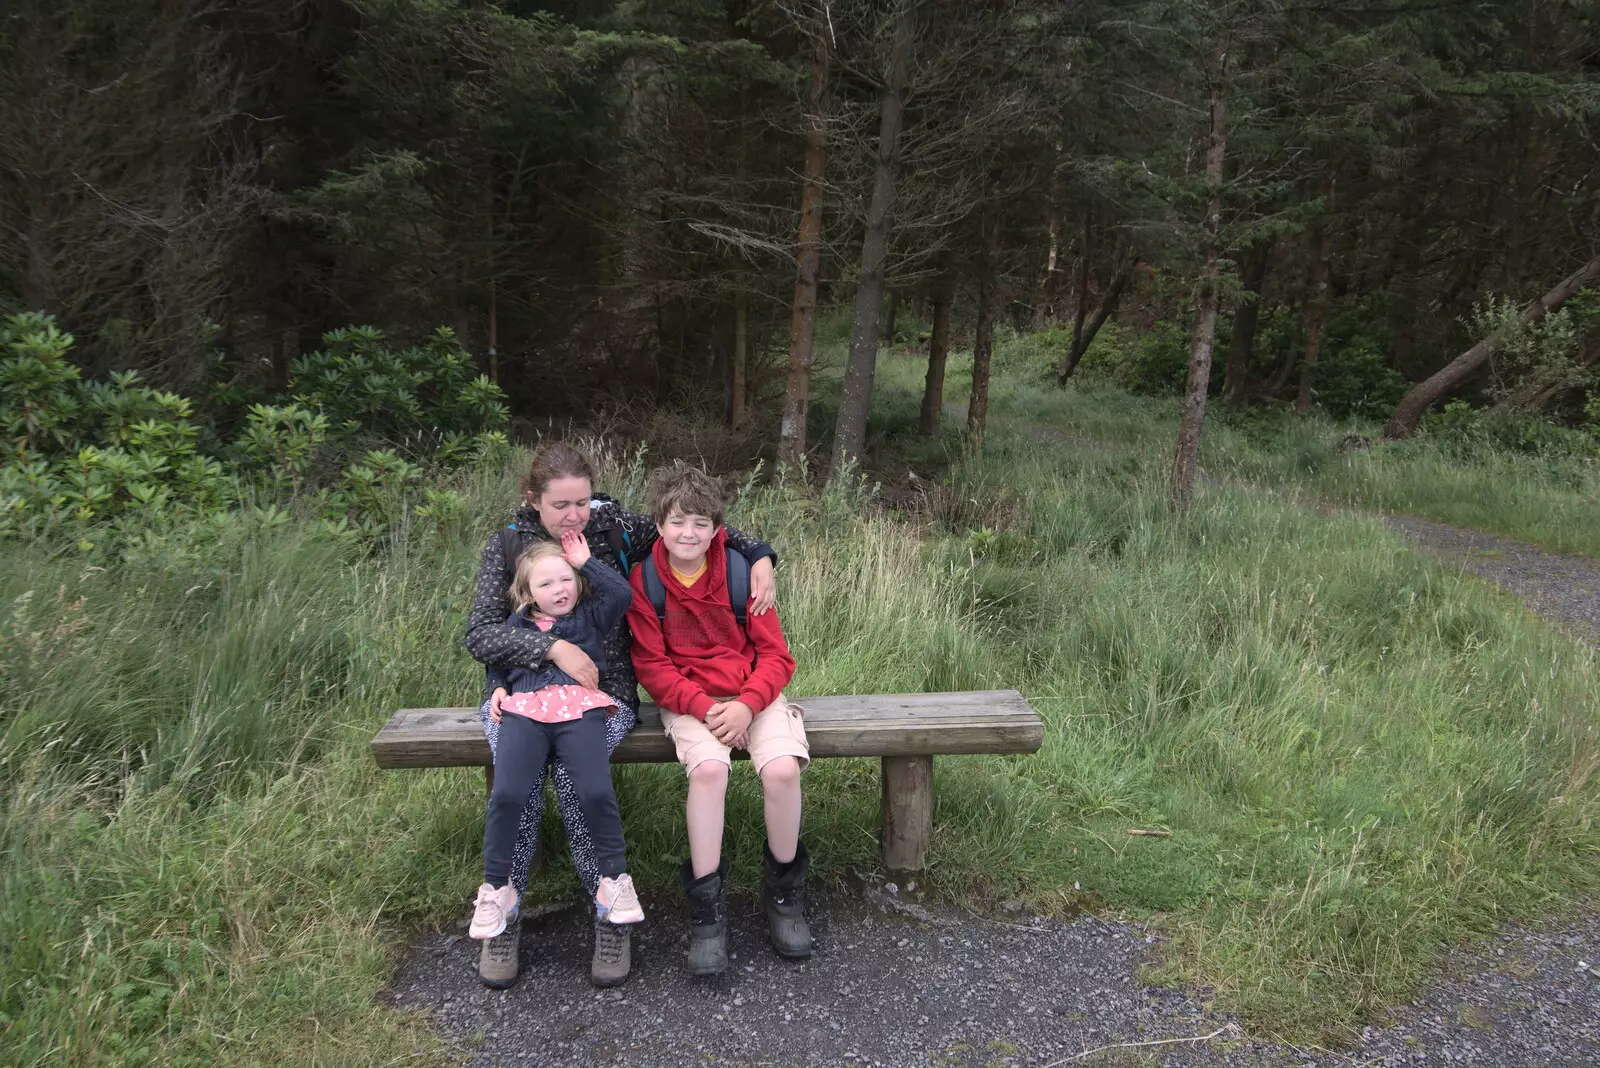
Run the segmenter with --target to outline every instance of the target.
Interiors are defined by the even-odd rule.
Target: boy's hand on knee
[[[707,713],[706,724],[716,738],[725,745],[735,748],[748,748],[748,731],[755,713],[742,701],[734,700],[715,704]]]
[[[501,722],[502,716],[501,706],[508,696],[506,689],[498,686],[491,695],[489,705],[491,721],[497,724]]]

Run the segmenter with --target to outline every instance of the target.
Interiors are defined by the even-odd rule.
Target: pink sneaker
[[[509,884],[497,890],[485,882],[478,888],[474,912],[469,929],[469,937],[479,941],[495,938],[504,932],[508,924],[516,920],[519,909],[519,896],[514,886]]]
[[[614,878],[603,877],[600,881],[596,897],[597,917],[613,924],[622,925],[642,922],[645,917],[630,875],[625,873]]]

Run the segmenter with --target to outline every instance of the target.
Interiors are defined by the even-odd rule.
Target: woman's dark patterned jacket
[[[500,531],[490,537],[483,551],[464,643],[474,659],[488,666],[540,668],[557,637],[542,631],[509,625],[506,595],[512,581],[515,558],[535,541],[552,540],[532,506],[522,505],[515,513],[512,533],[517,553],[506,560]],[[659,534],[652,517],[629,511],[611,498],[592,497],[591,517],[584,529],[592,556],[625,575],[633,563],[642,560]],[[632,709],[637,707],[637,688],[631,660],[631,639],[625,623],[615,626],[605,639],[605,667],[600,676],[600,689]],[[771,547],[728,526],[726,543],[753,563],[765,557],[777,558]],[[619,547],[627,562],[618,558]]]

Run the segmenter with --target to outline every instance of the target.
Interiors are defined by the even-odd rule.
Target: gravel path
[[[733,962],[724,977],[697,981],[682,969],[686,922],[670,903],[657,907],[634,939],[634,973],[624,988],[600,992],[587,985],[589,930],[586,911],[574,906],[524,923],[522,981],[509,992],[489,992],[475,981],[476,945],[456,932],[425,935],[397,977],[391,995],[395,1004],[429,1013],[472,1068],[506,1065],[573,1066],[642,1065],[754,1066],[871,1065],[889,1068],[1101,1065],[1213,1065],[1243,1068],[1360,1065],[1540,1067],[1600,1065],[1600,967],[1580,971],[1578,963],[1600,961],[1600,916],[1544,932],[1512,931],[1473,953],[1448,954],[1425,997],[1364,1034],[1360,1050],[1338,1053],[1246,1041],[1239,1026],[1185,992],[1145,986],[1137,976],[1158,937],[1138,925],[1084,916],[1070,923],[1009,912],[993,918],[911,904],[881,889],[865,888],[816,900],[811,909],[819,954],[809,962],[783,962],[766,947],[757,902],[732,902]]]
[[[1561,556],[1499,536],[1409,516],[1384,515],[1385,524],[1411,538],[1425,551],[1452,561],[1467,570],[1525,600],[1533,612],[1565,624],[1590,641],[1600,644],[1600,564],[1580,557]]]

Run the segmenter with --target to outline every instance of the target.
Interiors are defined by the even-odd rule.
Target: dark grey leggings
[[[486,816],[483,856],[485,882],[499,888],[509,880],[519,824],[534,790],[542,784],[545,766],[551,755],[569,772],[592,841],[600,876],[614,877],[626,871],[622,826],[610,775],[605,708],[587,710],[581,720],[549,724],[509,713],[502,716],[495,753],[495,776]]]

